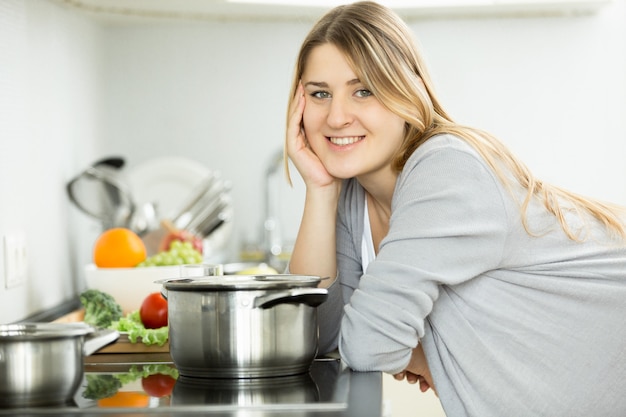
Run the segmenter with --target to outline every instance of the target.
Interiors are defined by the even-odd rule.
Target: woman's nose
[[[353,114],[349,104],[344,100],[335,96],[331,101],[327,118],[327,122],[330,127],[336,128],[340,128],[349,125],[353,120]]]

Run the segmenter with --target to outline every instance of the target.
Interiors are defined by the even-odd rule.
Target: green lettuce
[[[119,320],[112,323],[109,327],[122,333],[126,333],[131,343],[138,343],[139,338],[144,345],[154,345],[163,346],[168,340],[168,326],[155,329],[146,329],[142,322],[138,310],[136,310],[119,319]]]
[[[140,366],[136,365],[132,365],[127,373],[115,375],[122,384],[126,384],[155,374],[160,374],[167,375],[175,379],[179,378],[179,373],[177,369],[167,364],[147,364]]]
[[[96,400],[109,397],[115,395],[123,384],[118,377],[117,379],[114,375],[105,374],[101,375],[85,374],[87,385],[82,395],[84,398]]]
[[[86,379],[87,385],[82,395],[84,398],[96,400],[109,397],[115,395],[122,386],[131,382],[156,374],[170,375],[174,380],[180,376],[177,369],[168,364],[146,364],[141,367],[137,365],[132,365],[127,373],[115,374],[86,374]]]

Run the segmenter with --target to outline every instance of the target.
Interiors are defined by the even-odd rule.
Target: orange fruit
[[[97,401],[99,407],[148,407],[150,398],[147,394],[139,392],[125,391],[119,391],[114,395],[110,397],[104,398]]]
[[[96,266],[102,268],[115,268],[134,267],[147,258],[147,251],[145,245],[139,236],[131,230],[124,228],[113,228],[105,231],[98,237],[94,245],[93,252],[93,260]]]

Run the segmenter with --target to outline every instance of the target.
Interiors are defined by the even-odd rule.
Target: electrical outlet
[[[23,234],[4,235],[4,264],[5,286],[7,289],[19,286],[25,283],[27,275],[27,261],[26,240]]]

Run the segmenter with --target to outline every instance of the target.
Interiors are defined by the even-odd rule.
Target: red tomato
[[[139,313],[140,313],[140,318],[143,324],[146,328],[153,329],[159,328],[168,325],[168,306],[167,301],[160,292],[154,292],[147,296],[142,303]]]
[[[161,397],[169,395],[172,393],[176,380],[172,377],[168,375],[160,374],[155,374],[142,378],[142,387],[145,393],[153,397]]]

